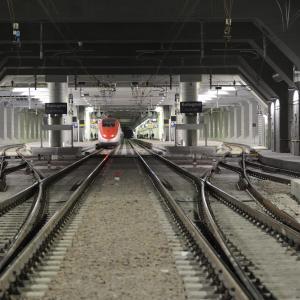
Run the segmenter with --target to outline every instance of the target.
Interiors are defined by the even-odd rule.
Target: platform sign
[[[194,114],[203,112],[202,111],[202,102],[196,101],[192,102],[180,102],[180,113],[189,113]]]
[[[45,103],[45,114],[52,114],[50,115],[59,114],[57,115],[67,114],[67,103]]]
[[[176,122],[176,118],[177,120],[176,115],[174,116],[173,114],[171,117],[171,122]]]

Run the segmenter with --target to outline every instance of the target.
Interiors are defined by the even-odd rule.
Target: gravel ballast
[[[49,289],[44,299],[154,299],[186,299],[182,281],[176,269],[174,259],[165,235],[158,220],[158,216],[152,202],[155,191],[149,184],[149,180],[139,166],[135,159],[125,158],[113,158],[106,166],[101,175],[98,176],[86,197],[88,209],[78,230],[73,241],[73,246],[68,249],[66,257],[56,278],[50,285]]]

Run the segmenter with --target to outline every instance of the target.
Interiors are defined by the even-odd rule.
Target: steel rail
[[[0,217],[4,214],[18,205],[23,202],[27,200],[32,196],[35,194],[38,189],[39,184],[40,183],[36,182],[35,183],[31,185],[9,198],[5,200],[0,202]]]
[[[196,176],[167,159],[161,156],[149,149],[146,149],[151,153],[178,172],[189,178],[196,185],[199,195],[196,208],[199,216],[203,217],[206,226],[213,235],[216,241],[219,245],[227,259],[232,269],[238,276],[240,282],[244,285],[248,292],[250,296],[254,299],[264,299],[261,293],[249,278],[245,275],[241,266],[235,258],[232,252],[229,248],[226,243],[226,239],[223,233],[218,226],[216,222],[212,212],[209,204],[206,198],[205,187],[207,174],[204,179],[200,179]]]
[[[261,294],[247,277],[243,273],[241,268],[238,263],[234,258],[225,243],[223,238],[218,234],[219,239],[216,238],[222,249],[232,265],[230,269],[227,263],[224,262],[220,255],[212,245],[208,241],[193,221],[186,215],[182,209],[173,198],[169,192],[164,186],[159,178],[136,149],[132,146],[136,154],[149,174],[158,190],[163,196],[172,210],[178,217],[191,234],[199,248],[207,255],[210,262],[213,266],[218,266],[215,270],[217,273],[221,271],[226,276],[222,277],[227,281],[227,288],[238,290],[239,294],[234,295],[238,300],[241,297],[246,297],[246,299],[263,299]],[[157,154],[149,149],[147,149],[150,153],[174,169],[182,175],[186,176],[193,181],[203,201],[204,191],[202,188],[204,181],[199,180],[198,178],[167,159]],[[219,231],[213,219],[212,221],[213,225],[213,230]],[[200,199],[198,199],[197,204],[198,209],[200,210]],[[239,276],[237,277],[233,271]]]
[[[300,223],[299,223],[291,216],[287,213],[283,211],[280,209],[269,200],[262,196],[261,193],[256,190],[253,186],[248,176],[247,171],[248,173],[245,163],[245,154],[243,154],[242,159],[242,168],[243,172],[242,176],[246,182],[246,188],[250,195],[255,199],[272,214],[276,218],[281,222],[295,230],[299,232],[300,232]]]
[[[7,169],[6,168],[8,164],[8,163],[6,159],[6,151],[11,148],[13,148],[17,146],[24,145],[22,144],[16,144],[14,145],[8,145],[1,147],[2,154],[0,158],[0,189],[2,192],[6,191],[7,187],[6,180]]]
[[[35,168],[31,162],[27,159],[26,158],[21,152],[21,148],[17,148],[19,149],[16,149],[16,152],[21,159],[26,163],[28,167],[34,175],[34,176],[37,180],[38,181],[42,180],[44,177],[44,176],[40,171]]]
[[[284,211],[280,209],[271,201],[267,199],[259,192],[254,188],[249,178],[248,174],[260,179],[267,179],[272,180],[270,174],[263,174],[254,171],[247,170],[245,163],[245,153],[242,154],[242,159],[241,163],[242,167],[238,167],[227,164],[223,162],[220,162],[219,165],[230,170],[235,172],[239,174],[240,178],[240,182],[239,183],[240,187],[244,188],[260,205],[266,209],[271,216],[286,225],[299,232],[300,232],[300,224],[294,218]],[[283,180],[281,181],[277,180],[277,182],[283,183]],[[257,173],[260,175],[255,176],[253,175]]]
[[[276,167],[269,166],[261,163],[257,163],[247,160],[246,161],[245,160],[246,164],[247,165],[254,168],[261,169],[262,171],[269,172],[279,173],[293,177],[298,178],[300,178],[300,172],[291,171],[286,169],[283,169]]]
[[[21,226],[18,233],[13,237],[11,244],[4,256],[0,261],[0,275],[8,265],[16,256],[21,250],[30,240],[32,236],[33,232],[37,230],[44,224],[46,216],[47,201],[46,194],[46,188],[52,183],[59,179],[67,173],[68,173],[96,154],[103,150],[99,150],[90,154],[66,167],[58,172],[47,177],[43,179],[38,178],[37,195],[34,200],[31,208],[25,220]],[[38,176],[38,173],[35,174]]]
[[[205,179],[205,181],[200,179],[186,170],[177,165],[165,158],[152,151],[151,149],[147,149],[147,150],[170,166],[189,177],[196,180],[201,182],[202,185],[204,181],[205,183],[205,188],[215,197],[224,201],[228,204],[229,207],[239,212],[256,225],[264,228],[268,228],[284,240],[297,249],[300,249],[300,233],[292,228],[280,222],[266,214],[256,210],[245,204],[240,201],[229,194],[223,191]],[[241,168],[239,168],[239,173],[241,172]],[[135,142],[139,144],[139,140]],[[200,206],[199,204],[197,210]],[[204,190],[201,191],[204,193]]]
[[[108,153],[101,161],[83,181],[76,191],[74,191],[66,203],[57,211],[53,214],[44,226],[40,228],[40,229],[27,245],[20,251],[18,255],[7,267],[7,268],[0,273],[0,297],[4,297],[13,282],[17,282],[19,277],[30,271],[36,260],[39,260],[48,249],[53,240],[57,234],[68,220],[72,214],[76,210],[76,206],[80,197],[109,159],[112,152]],[[55,180],[54,174],[51,178],[47,178],[44,180],[49,182]],[[60,174],[64,174],[66,172],[66,168],[61,170]],[[76,163],[79,164],[79,162],[73,163],[73,169]],[[94,155],[95,153],[90,154]]]
[[[292,182],[288,179],[276,176],[269,174],[262,173],[255,171],[247,169],[246,169],[248,174],[253,177],[260,178],[258,179],[268,180],[284,184],[289,184]],[[217,164],[220,165],[222,167],[230,170],[240,174],[241,175],[243,175],[243,167],[234,166],[226,163],[222,161],[221,161]]]
[[[300,250],[300,236],[299,232],[280,222],[266,214],[250,207],[249,205],[245,204],[229,194],[219,188],[208,181],[206,181],[206,186],[211,194],[219,199],[223,199],[230,206],[239,211],[246,216],[254,223],[258,222],[261,226],[268,227],[281,236],[286,240],[290,241],[292,245],[293,243]]]

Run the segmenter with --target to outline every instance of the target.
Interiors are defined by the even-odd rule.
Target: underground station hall
[[[0,300],[217,300],[297,300],[300,296],[300,0],[1,0],[0,5]]]

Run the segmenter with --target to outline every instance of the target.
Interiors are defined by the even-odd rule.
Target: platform
[[[284,169],[292,170],[293,171],[300,171],[300,156],[295,156],[289,153],[279,153],[273,152],[270,150],[260,150],[259,152],[258,150],[259,156],[259,161],[267,165],[268,165]]]
[[[38,142],[30,143],[26,144],[25,149],[26,147],[27,152],[35,156],[40,155],[44,156],[48,156],[50,155],[54,157],[52,158],[59,157],[78,157],[80,156],[82,152],[89,150],[92,148],[94,149],[97,142],[98,141],[90,141],[88,142],[74,142],[74,147],[67,146],[65,147],[49,147],[48,143],[44,143],[44,147],[40,147],[40,143]]]
[[[206,156],[211,156],[221,155],[223,154],[218,152],[221,148],[223,143],[218,141],[208,141],[206,147],[203,140],[199,146],[190,146],[192,147],[184,146],[174,146],[174,142],[164,141],[145,139],[140,139],[141,141],[152,144],[152,148],[157,151],[167,156],[174,158],[179,157],[177,158],[184,157],[190,157],[202,155],[208,157]]]

